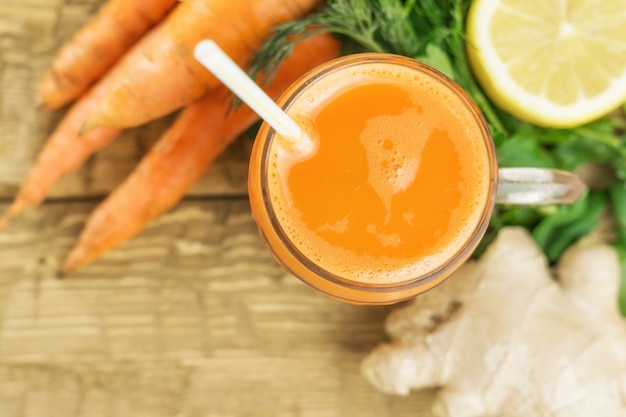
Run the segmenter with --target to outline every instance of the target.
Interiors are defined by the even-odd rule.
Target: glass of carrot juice
[[[484,234],[496,201],[519,198],[519,189],[503,196],[497,189],[504,188],[490,131],[478,107],[454,81],[432,68],[409,58],[389,54],[367,53],[336,58],[306,74],[283,94],[278,103],[303,129],[314,145],[314,151],[304,153],[291,146],[264,122],[260,128],[252,152],[249,179],[249,193],[253,216],[270,251],[283,266],[301,280],[331,297],[354,304],[390,304],[416,296],[446,279],[468,259]],[[547,170],[521,169],[522,173],[542,177],[552,174]],[[503,181],[514,185],[514,178]],[[549,198],[540,196],[539,203]]]

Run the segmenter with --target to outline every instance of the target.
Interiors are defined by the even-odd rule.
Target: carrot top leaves
[[[445,73],[461,85],[480,106],[490,125],[499,131],[508,131],[500,116],[478,86],[471,72],[465,53],[465,42],[464,21],[470,0],[368,0],[328,0],[325,5],[316,12],[299,19],[279,25],[275,30],[272,37],[263,46],[249,71],[256,76],[263,71],[270,80],[277,66],[291,50],[294,44],[306,37],[319,32],[330,32],[343,41],[345,53],[370,51],[392,53],[411,57],[427,63]]]

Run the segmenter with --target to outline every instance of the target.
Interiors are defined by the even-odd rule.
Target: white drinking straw
[[[296,145],[304,145],[301,128],[219,47],[213,40],[203,40],[197,44],[194,50],[195,58],[217,78],[223,83],[265,121],[279,134],[294,141]]]

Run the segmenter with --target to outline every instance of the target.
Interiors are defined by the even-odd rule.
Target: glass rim
[[[277,237],[290,254],[304,267],[322,279],[344,288],[360,291],[375,292],[402,292],[422,286],[444,275],[446,277],[456,270],[475,250],[486,231],[495,205],[498,177],[498,169],[494,142],[488,125],[481,111],[465,90],[449,77],[436,69],[418,61],[404,56],[386,53],[367,52],[348,55],[333,59],[305,73],[284,92],[277,101],[278,105],[285,110],[318,80],[331,73],[363,64],[382,63],[404,66],[428,75],[449,89],[461,99],[480,131],[489,159],[489,177],[487,197],[479,219],[474,228],[462,245],[451,257],[434,269],[406,280],[383,283],[373,283],[356,280],[340,276],[319,266],[298,249],[285,232],[274,209],[267,179],[270,152],[276,133],[267,123],[263,122],[256,139],[265,136],[260,161],[260,180],[262,203]],[[272,250],[274,254],[290,272],[314,287],[320,289],[292,269]]]

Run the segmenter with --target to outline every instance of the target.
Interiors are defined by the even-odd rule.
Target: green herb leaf
[[[551,262],[555,262],[567,248],[569,246],[580,238],[588,234],[598,223],[600,215],[604,209],[606,204],[606,193],[602,192],[590,192],[574,204],[559,206],[556,212],[548,216],[539,223],[532,231],[533,238],[543,250]]]
[[[515,205],[509,206],[499,205],[494,208],[489,228],[474,253],[475,257],[482,255],[486,249],[495,239],[502,228],[509,226],[519,226],[531,230],[545,217],[542,208],[534,206]]]
[[[622,235],[613,245],[616,251],[620,265],[620,286],[618,296],[618,305],[620,312],[622,316],[626,316],[626,236]]]
[[[501,144],[497,149],[497,154],[499,165],[503,167],[536,167],[557,168],[557,163],[555,158],[546,148],[541,146],[537,141],[532,130],[527,129],[517,131],[516,133]]]
[[[456,79],[456,74],[453,67],[449,57],[442,48],[438,47],[433,44],[428,44],[426,48],[425,55],[417,57],[417,60],[438,70],[452,79]]]

